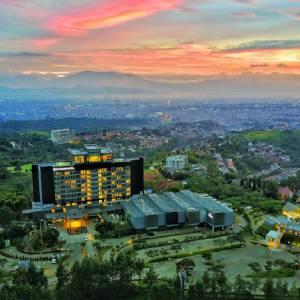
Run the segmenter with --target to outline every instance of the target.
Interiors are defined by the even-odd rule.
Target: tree
[[[144,278],[144,282],[148,285],[146,286],[151,287],[157,282],[158,278],[158,275],[155,270],[152,264],[151,264],[148,271],[147,270],[146,274]]]
[[[15,274],[14,274],[12,282],[16,285],[25,285],[27,284],[31,286],[39,286],[43,288],[47,287],[48,283],[46,276],[44,275],[44,271],[41,267],[41,269],[37,269],[31,260],[27,269],[23,267],[19,268]]]
[[[176,268],[177,272],[184,270],[185,271],[187,276],[191,276],[192,274],[192,272],[195,266],[195,262],[191,259],[187,258],[184,258],[182,259],[176,263]]]
[[[8,226],[12,221],[16,219],[16,215],[14,211],[10,208],[6,206],[2,206],[0,210],[0,224],[3,226]]]
[[[4,180],[8,178],[9,177],[9,173],[6,167],[4,166],[0,166],[0,180]]]
[[[66,267],[61,258],[58,262],[56,273],[57,282],[56,289],[59,291],[63,289],[68,284],[70,277],[70,276]]]
[[[175,299],[176,297],[174,290],[174,286],[173,288],[168,282],[164,281],[160,282],[158,282],[153,285],[150,291],[150,299],[153,300],[166,300]]]
[[[252,292],[252,288],[251,283],[250,284],[247,280],[243,279],[241,275],[238,275],[235,280],[233,287],[233,291],[236,297],[237,296],[238,296],[249,299],[253,296]]]
[[[274,181],[265,181],[264,188],[264,195],[267,197],[277,199],[278,197],[278,184]]]
[[[268,260],[265,265],[266,266],[264,266],[266,271],[268,272],[272,270],[273,264],[273,262],[269,260]]]
[[[209,252],[205,252],[207,253],[203,253],[202,256],[206,261],[211,261],[212,259],[212,254]]]
[[[271,278],[267,278],[269,279],[266,279],[263,285],[263,286],[262,290],[265,297],[265,298],[270,299],[275,298],[273,297],[277,294],[275,294],[274,283],[272,279]]]
[[[279,279],[276,283],[275,288],[275,295],[278,297],[283,297],[281,298],[285,297],[288,293],[288,286],[286,281],[284,282],[283,282],[280,280]]]
[[[261,271],[261,265],[259,263],[255,262],[251,263],[248,264],[248,265],[254,273],[260,273]]]
[[[218,177],[218,170],[216,162],[212,160],[210,160],[207,165],[207,175],[210,177],[215,178],[213,177]]]
[[[243,178],[241,178],[240,180],[240,184],[243,188],[245,184],[245,179]]]
[[[58,241],[59,233],[56,229],[52,228],[48,228],[43,234],[43,241],[47,247],[52,247],[57,245]]]

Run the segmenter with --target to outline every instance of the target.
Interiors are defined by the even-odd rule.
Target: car
[[[56,262],[56,258],[52,258],[51,262],[52,264],[56,264],[57,260]]]

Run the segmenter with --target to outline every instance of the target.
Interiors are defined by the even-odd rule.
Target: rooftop
[[[147,196],[143,195],[139,197],[135,197],[131,198],[133,199],[132,201],[137,208],[146,215],[152,215],[161,214],[162,212],[162,210],[154,204],[151,200],[149,202],[149,198]]]
[[[180,210],[183,211],[182,207],[181,207],[169,198],[164,194],[150,194],[146,195],[151,199],[151,201],[157,205],[160,209],[167,213],[168,212],[172,212]]]
[[[199,205],[203,207],[209,211],[215,213],[231,213],[232,211],[232,209],[220,202],[216,199],[206,194],[200,194],[194,193],[190,191],[183,191],[183,193],[189,194],[194,201]]]
[[[266,236],[266,238],[277,239],[280,237],[280,232],[274,231],[269,231]]]
[[[299,206],[289,202],[288,202],[284,205],[283,210],[284,211],[296,211],[300,209],[300,208]]]
[[[67,219],[80,219],[84,217],[84,214],[82,209],[78,206],[67,206],[66,209],[66,213]]]

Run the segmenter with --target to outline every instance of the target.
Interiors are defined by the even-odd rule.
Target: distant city
[[[40,120],[50,118],[60,119],[69,118],[93,118],[107,120],[124,120],[143,119],[145,124],[151,127],[154,127],[182,122],[187,122],[212,121],[221,126],[224,130],[235,131],[254,129],[264,129],[268,128],[291,129],[300,128],[300,103],[292,101],[272,101],[262,102],[258,100],[250,102],[238,101],[233,101],[222,99],[211,101],[192,100],[188,101],[175,101],[167,100],[163,101],[125,100],[83,100],[79,98],[76,100],[68,100],[64,99],[54,100],[49,99],[37,100],[21,99],[13,97],[3,97],[0,100],[0,122],[12,120]]]

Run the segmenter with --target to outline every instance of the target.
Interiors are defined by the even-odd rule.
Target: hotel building
[[[63,163],[41,163],[32,165],[33,183],[33,192],[34,198],[33,203],[33,207],[38,207],[50,205],[89,204],[97,202],[102,206],[126,199],[130,198],[133,194],[138,194],[143,191],[144,186],[143,181],[143,158],[122,160],[124,159],[113,159],[113,154],[111,148],[101,148],[96,145],[84,145],[83,149],[70,149],[71,162]]]
[[[96,215],[95,211],[100,212],[101,208],[129,199],[132,195],[139,194],[144,191],[143,168],[143,158],[123,159],[114,159],[111,148],[103,148],[96,145],[84,145],[82,149],[69,149],[70,157],[70,162],[50,163],[43,163],[33,164],[32,168],[33,186],[33,196],[32,209],[28,213],[51,213],[46,215],[46,219],[54,221],[61,220],[67,220],[72,214],[68,212],[72,206],[72,212],[78,211],[73,214],[77,219],[79,215],[87,216],[91,214]]]

